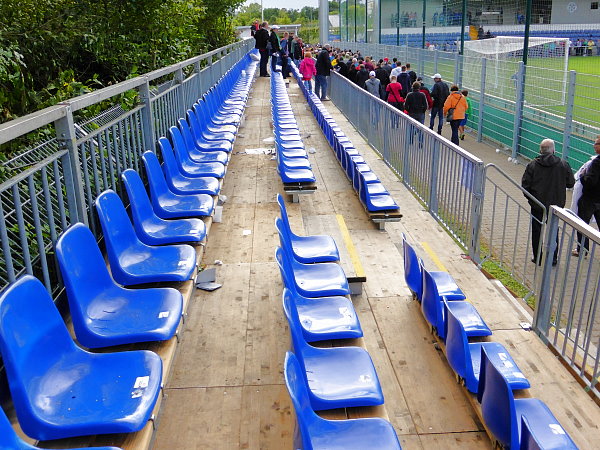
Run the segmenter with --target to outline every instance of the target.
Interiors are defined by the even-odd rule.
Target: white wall
[[[591,6],[592,0],[553,0],[552,5],[552,17],[551,19],[553,24],[595,24],[600,23],[600,9],[595,10],[591,10]],[[569,8],[569,5],[577,7],[573,13]]]

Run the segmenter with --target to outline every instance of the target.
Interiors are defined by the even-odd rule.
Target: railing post
[[[471,225],[469,247],[469,256],[474,263],[479,264],[480,262],[480,239],[482,218],[485,194],[486,170],[483,162],[475,163],[468,162],[474,165],[472,177],[472,195],[473,197],[471,215]]]
[[[478,117],[477,142],[482,142],[483,136],[484,111],[485,99],[486,82],[487,62],[487,58],[483,57],[481,61],[481,77],[479,106]]]
[[[567,105],[565,115],[565,125],[563,141],[563,148],[562,159],[567,160],[569,155],[571,136],[572,132],[573,112],[575,95],[576,83],[576,71],[573,70],[569,72],[568,84]]]
[[[439,150],[440,142],[436,139],[433,144],[430,163],[431,167],[430,174],[430,182],[429,205],[429,211],[431,215],[437,216],[438,210],[437,188],[438,182],[438,176],[437,176],[439,165]]]
[[[410,183],[410,154],[409,154],[411,146],[407,144],[410,142],[411,133],[410,126],[405,126],[405,143],[403,147],[403,160],[402,165],[403,163],[402,171],[403,183],[408,186]],[[398,126],[402,123],[406,124],[406,122],[402,121],[399,116],[398,121],[399,119]]]
[[[63,167],[65,174],[65,185],[67,196],[67,201],[70,213],[71,222],[79,221],[89,226],[89,223],[85,199],[79,154],[77,149],[73,114],[70,105],[66,104],[64,106],[67,112],[66,116],[60,119],[55,122],[55,130],[60,150],[67,150],[69,155],[69,163]]]
[[[460,76],[459,72],[460,70],[459,66],[460,64],[459,57],[459,53],[455,53],[454,70],[453,83],[459,85],[460,85],[460,79],[459,81]]]
[[[522,119],[523,114],[524,100],[525,74],[525,66],[522,60],[519,64],[517,79],[517,96],[515,104],[515,116],[513,130],[513,139],[512,156],[513,160],[517,158],[520,143]]]
[[[179,106],[179,116],[184,118],[187,108],[192,105],[186,105],[186,100],[185,96],[183,83],[184,79],[183,68],[178,68],[174,74],[174,79],[177,85],[176,92],[177,90],[177,95]]]
[[[155,151],[154,141],[155,143],[155,137],[154,122],[152,108],[149,80],[146,77],[146,82],[139,87],[140,97],[141,100],[144,105],[142,112],[143,132],[144,144],[147,150]]]
[[[196,74],[196,79],[197,91],[195,96],[196,98],[200,98],[203,94],[203,90],[201,72],[201,66],[200,61],[198,61],[194,63],[194,71]]]
[[[551,206],[548,214],[544,244],[543,259],[543,264],[538,297],[534,313],[533,328],[543,341],[547,342],[547,334],[549,329],[551,316],[550,303],[552,292],[551,282],[553,255],[557,245],[556,238],[559,226],[559,221],[558,217],[555,213],[555,207]]]

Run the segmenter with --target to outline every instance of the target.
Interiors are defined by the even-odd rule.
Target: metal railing
[[[537,61],[531,60],[527,68],[517,61],[503,61],[499,64],[493,60],[437,50],[433,51],[413,47],[349,42],[336,43],[340,48],[360,51],[363,56],[372,56],[376,59],[397,57],[403,63],[410,62],[413,69],[422,76],[426,84],[431,83],[431,76],[435,73],[440,73],[444,81],[457,84],[469,90],[473,111],[467,125],[477,132],[478,140],[486,139],[511,152],[513,159],[519,155],[531,158],[537,156],[539,143],[542,139],[551,138],[556,141],[556,151],[576,169],[588,160],[592,141],[600,132],[600,117],[595,106],[600,103],[600,75],[578,73],[555,67],[542,58]]]
[[[0,261],[0,288],[26,273],[33,274],[43,281],[49,292],[56,293],[62,286],[53,254],[53,246],[61,232],[74,222],[84,222],[98,236],[98,225],[92,207],[97,196],[105,189],[121,190],[119,179],[121,172],[129,167],[140,171],[140,157],[145,150],[154,150],[157,138],[166,133],[194,102],[253,47],[253,41],[248,40],[235,43],[187,60],[76,98],[9,122],[0,126],[0,145],[44,127],[53,127],[55,136],[45,146],[53,150],[50,155],[30,152],[20,173],[0,184],[0,235],[2,250]],[[98,126],[80,126],[74,122],[74,113],[87,107],[100,103],[131,90],[137,91],[140,103],[128,111],[111,108],[111,115]],[[161,84],[159,90],[153,84]]]
[[[600,343],[600,313],[595,314],[600,293],[600,233],[566,211],[554,206],[546,226],[546,211],[543,205],[524,190],[501,170],[492,164],[485,166],[482,161],[338,74],[331,75],[331,99],[386,163],[447,231],[467,250],[470,257],[480,265],[489,260],[529,289],[525,297],[535,295],[537,299],[534,328],[574,369],[579,370],[579,376],[596,395],[599,372],[598,363]],[[577,243],[577,231],[591,240],[589,257],[572,258],[571,253]],[[541,227],[541,237],[537,254],[542,256],[538,261],[530,262],[533,255],[531,240],[533,222]],[[543,211],[541,220],[532,215],[528,201]],[[557,229],[561,229],[556,257],[557,265],[553,266]]]
[[[479,256],[479,223],[481,216],[484,168],[483,161],[472,155],[385,102],[375,97],[335,72],[331,78],[331,98],[334,102],[404,183],[454,237],[467,248],[471,257],[478,262]]]
[[[582,221],[568,210],[552,206],[549,213],[544,250],[545,255],[553,255],[556,250],[558,264],[553,268],[551,257],[545,256],[539,289],[539,297],[535,313],[534,328],[546,343],[553,348],[570,367],[588,391],[598,398],[600,394],[600,313],[598,304],[600,296],[600,233]],[[582,248],[578,257],[572,256],[572,252],[577,249],[579,239],[583,245],[587,239],[589,251]]]

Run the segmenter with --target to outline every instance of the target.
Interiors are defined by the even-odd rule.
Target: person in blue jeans
[[[326,95],[327,93],[327,79],[330,75],[331,70],[333,70],[330,58],[330,46],[326,44],[317,57],[316,66],[317,73],[315,77],[315,94],[323,101],[328,99]]]
[[[431,94],[433,105],[431,110],[430,129],[434,130],[435,120],[437,116],[439,119],[437,130],[439,135],[441,133],[444,121],[444,115],[443,110],[445,101],[450,94],[447,84],[443,82],[440,74],[436,73],[433,77],[435,83],[432,89]]]

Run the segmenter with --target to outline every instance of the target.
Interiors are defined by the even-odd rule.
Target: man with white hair
[[[575,182],[573,172],[567,161],[561,159],[555,155],[555,145],[552,139],[544,139],[540,144],[540,154],[528,164],[523,175],[521,184],[524,189],[535,198],[548,210],[551,204],[564,208],[566,199],[566,189],[573,187]],[[528,198],[531,209],[531,228],[533,258],[532,262],[541,265],[540,235],[542,226],[544,211],[539,205]],[[556,237],[557,246],[553,256],[553,265],[557,264],[558,238],[558,233]]]

